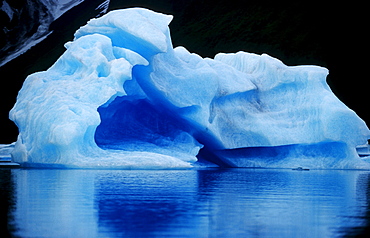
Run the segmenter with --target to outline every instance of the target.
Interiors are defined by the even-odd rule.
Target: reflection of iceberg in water
[[[205,237],[221,237],[227,235],[235,237],[258,236],[275,236],[303,237],[309,234],[313,237],[331,237],[360,228],[366,224],[363,215],[369,212],[367,207],[368,171],[317,171],[303,172],[288,170],[268,170],[260,169],[254,170],[236,169],[226,170],[201,170],[141,171],[100,170],[12,170],[15,184],[16,200],[13,214],[15,225],[19,230],[15,233],[22,237],[30,237],[36,234],[40,237],[118,237],[126,236],[133,237],[161,237],[169,235]]]
[[[362,219],[356,219],[348,220],[349,213],[356,214],[363,213],[353,206],[366,196],[357,198],[358,186],[355,185],[359,175],[367,174],[369,173],[347,173],[343,171],[317,171],[306,173],[269,170],[257,170],[250,173],[244,171],[230,170],[229,173],[219,173],[215,171],[208,171],[198,174],[205,179],[204,184],[212,184],[221,192],[214,195],[209,203],[213,205],[209,215],[212,222],[210,229],[215,237],[220,237],[228,235],[228,230],[240,237],[244,235],[256,237],[306,237],[308,233],[310,237],[333,237],[340,227],[350,227],[356,224],[362,224]],[[238,186],[229,186],[235,182],[235,178],[239,179]],[[215,177],[219,179],[209,179]]]
[[[96,237],[98,229],[97,219],[95,216],[96,210],[94,206],[94,174],[87,171],[62,170],[12,170],[16,187],[15,191],[16,201],[14,218],[15,226],[19,230],[15,233],[21,237]]]
[[[327,69],[315,66],[302,66],[288,67],[280,61],[265,54],[259,55],[243,52],[216,55],[214,59],[203,58],[180,47],[173,49],[168,26],[173,17],[145,9],[135,8],[113,11],[97,19],[93,19],[75,33],[75,40],[66,44],[67,51],[46,71],[33,74],[28,77],[19,93],[16,103],[9,116],[19,128],[19,136],[12,155],[15,161],[25,166],[46,166],[102,168],[188,168],[201,157],[221,165],[236,167],[294,167],[303,166],[313,168],[369,168],[370,164],[361,160],[356,152],[356,146],[366,143],[370,133],[365,123],[358,116],[335,97],[326,82]]]
[[[98,178],[95,188],[96,200],[96,205],[99,209],[98,213],[99,219],[100,232],[106,233],[108,237],[112,231],[122,237],[126,236],[131,237],[146,237],[150,236],[159,237],[166,237],[178,234],[181,236],[181,226],[195,234],[204,234],[203,228],[204,222],[198,214],[202,209],[198,199],[198,181],[196,171],[158,171],[154,172],[144,171],[118,172],[114,171],[101,174]]]

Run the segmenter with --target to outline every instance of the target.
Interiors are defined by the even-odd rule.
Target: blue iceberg
[[[275,167],[346,168],[370,168],[370,164],[361,159],[356,152],[356,146],[366,144],[370,133],[364,121],[342,103],[332,92],[326,82],[327,69],[316,66],[286,66],[280,61],[265,54],[259,55],[245,52],[217,54],[214,59],[204,58],[189,52],[183,47],[173,48],[168,26],[173,17],[141,8],[133,8],[113,11],[99,18],[91,20],[77,31],[73,41],[65,44],[66,51],[47,71],[35,73],[27,77],[18,95],[16,104],[10,112],[10,118],[19,127],[19,136],[12,154],[13,160],[25,166],[52,166],[86,168],[185,168],[193,166],[198,159],[229,167]]]

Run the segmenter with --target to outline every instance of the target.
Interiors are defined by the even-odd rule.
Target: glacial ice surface
[[[277,59],[264,54],[260,55],[243,52],[216,55],[214,59],[204,58],[189,52],[183,47],[173,49],[168,26],[173,17],[141,8],[133,8],[113,11],[99,18],[91,20],[76,32],[74,40],[65,45],[67,50],[47,71],[35,73],[27,77],[18,95],[16,104],[10,112],[10,118],[19,127],[19,136],[12,154],[13,160],[25,166],[48,166],[94,168],[185,168],[193,166],[198,159],[207,160],[223,166],[240,167],[293,167],[302,166],[312,168],[370,168],[370,164],[361,160],[356,152],[356,146],[366,144],[370,134],[365,123],[333,94],[326,82],[327,69],[316,66],[287,66]]]

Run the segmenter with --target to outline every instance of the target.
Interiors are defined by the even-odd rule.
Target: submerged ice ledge
[[[326,83],[327,69],[316,66],[302,66],[288,67],[280,61],[265,54],[259,55],[243,52],[232,54],[219,53],[213,60],[189,53],[183,46],[173,49],[168,26],[173,17],[140,8],[113,11],[100,18],[91,20],[77,31],[73,41],[66,44],[67,51],[46,71],[33,74],[28,77],[18,95],[16,103],[10,113],[10,118],[18,126],[19,136],[12,154],[13,160],[25,166],[52,166],[94,168],[190,168],[198,159],[210,161],[222,166],[239,167],[290,167],[305,166],[313,168],[370,168],[370,164],[360,159],[356,151],[356,146],[366,144],[370,134],[366,124],[334,95]]]

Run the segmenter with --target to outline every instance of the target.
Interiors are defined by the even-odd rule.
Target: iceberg
[[[245,52],[217,54],[214,59],[203,58],[180,47],[173,48],[168,25],[173,17],[142,8],[132,8],[112,11],[102,17],[90,20],[87,24],[76,31],[74,40],[65,44],[66,51],[47,71],[34,73],[28,76],[19,92],[16,103],[10,113],[10,118],[18,127],[19,135],[12,154],[13,161],[25,166],[39,167],[102,168],[133,168],[137,169],[176,168],[188,168],[196,165],[197,160],[206,160],[222,166],[233,167],[266,167],[283,168],[292,167],[327,168],[370,168],[370,164],[361,159],[356,151],[356,146],[366,144],[370,134],[365,122],[337,98],[326,83],[327,69],[316,66],[286,66],[280,61],[266,54],[259,55]]]

